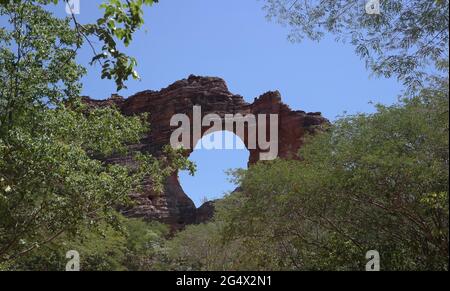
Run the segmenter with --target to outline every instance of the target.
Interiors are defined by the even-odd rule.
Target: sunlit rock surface
[[[124,115],[133,115],[141,113],[149,113],[149,121],[151,125],[151,130],[145,138],[138,144],[129,146],[131,150],[148,152],[156,156],[160,155],[162,148],[170,143],[171,133],[178,128],[170,126],[170,120],[174,114],[185,114],[189,116],[192,124],[193,106],[197,105],[201,106],[203,116],[214,113],[222,117],[226,114],[278,114],[279,118],[279,144],[278,157],[288,159],[297,158],[297,153],[304,140],[305,133],[313,133],[323,130],[328,121],[318,113],[307,113],[303,111],[290,109],[288,105],[283,103],[279,91],[268,92],[255,99],[251,104],[245,102],[242,96],[230,93],[224,80],[219,78],[191,76],[189,78],[178,81],[166,88],[159,91],[144,91],[127,98],[115,95],[105,100],[95,100],[85,96],[84,101],[92,106],[107,106],[116,105]],[[157,220],[169,224],[176,229],[188,224],[205,222],[211,218],[214,210],[212,202],[197,209],[192,201],[185,193],[180,185],[177,172],[171,176],[167,179],[164,193],[160,194],[152,192],[150,179],[144,180],[143,193],[130,193],[133,200],[137,202],[135,206],[128,209],[122,209],[123,213],[130,217],[138,217],[150,220]],[[253,164],[259,161],[261,149],[249,149],[250,153],[249,164]],[[108,162],[132,163],[129,157],[114,157]],[[192,140],[191,147],[196,144],[198,140]],[[210,128],[203,128],[201,132],[205,132]],[[246,145],[247,135],[243,138]]]

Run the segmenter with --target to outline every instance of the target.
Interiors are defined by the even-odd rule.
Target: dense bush
[[[152,270],[159,268],[160,257],[162,257],[165,240],[168,234],[168,228],[164,225],[157,223],[147,223],[143,221],[135,219],[127,219],[119,216],[121,228],[116,229],[107,224],[103,224],[95,228],[84,228],[74,236],[62,236],[52,242],[34,250],[25,256],[18,259],[5,268],[9,270],[22,270],[31,271],[36,270],[59,271],[64,271],[69,260],[65,257],[67,252],[73,250],[77,251],[80,256],[80,270],[85,271],[129,271]]]
[[[393,106],[377,106],[377,113],[344,117],[335,122],[327,133],[310,138],[300,153],[301,161],[278,160],[260,163],[245,171],[236,171],[234,175],[242,191],[231,195],[217,204],[218,212],[213,223],[188,228],[171,241],[169,251],[193,269],[304,270],[365,270],[367,250],[376,250],[380,253],[382,270],[448,270],[448,240],[449,228],[448,187],[449,161],[448,80],[438,80],[434,88],[424,90],[415,98],[405,99]]]

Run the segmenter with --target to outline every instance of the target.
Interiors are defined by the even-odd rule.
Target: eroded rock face
[[[329,122],[318,113],[307,113],[303,111],[294,111],[281,101],[280,93],[276,91],[266,93],[255,99],[252,104],[245,102],[242,96],[230,93],[224,80],[219,78],[191,76],[189,78],[178,81],[166,88],[159,91],[146,91],[138,93],[126,99],[115,94],[106,100],[94,100],[86,97],[85,102],[94,106],[110,106],[114,104],[119,108],[124,115],[133,115],[141,113],[150,113],[149,120],[151,127],[151,131],[139,144],[130,146],[132,150],[148,152],[156,156],[160,154],[164,146],[170,144],[171,133],[178,127],[170,127],[170,121],[173,115],[182,113],[189,116],[192,124],[193,106],[200,105],[202,110],[202,116],[213,113],[219,115],[222,119],[227,114],[274,114],[278,114],[279,118],[278,132],[279,136],[279,147],[278,154],[279,158],[293,159],[301,146],[306,132],[313,133],[321,130]],[[167,179],[165,190],[163,194],[157,194],[150,190],[151,181],[144,181],[144,193],[132,193],[132,198],[138,203],[134,208],[124,210],[125,215],[132,217],[139,217],[151,220],[155,219],[170,224],[174,229],[189,224],[202,222],[211,218],[214,207],[209,203],[197,209],[192,201],[184,192],[178,180],[178,174],[175,173]],[[261,149],[250,149],[250,155],[249,164],[254,164],[259,160]],[[112,161],[122,163],[130,162],[127,157],[116,157]],[[196,144],[198,140],[191,140],[191,148]],[[206,132],[209,128],[203,128],[202,133]],[[244,136],[244,144],[249,144]]]

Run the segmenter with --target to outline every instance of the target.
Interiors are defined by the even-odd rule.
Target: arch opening
[[[227,171],[231,169],[246,169],[249,160],[250,154],[241,138],[232,132],[226,131],[218,131],[204,136],[197,142],[192,154],[188,158],[197,165],[197,173],[191,177],[187,171],[180,171],[179,176],[180,184],[183,190],[194,203],[197,208],[207,202],[222,198],[227,193],[234,191],[236,187],[229,179]],[[229,147],[230,144],[234,144],[232,148]]]

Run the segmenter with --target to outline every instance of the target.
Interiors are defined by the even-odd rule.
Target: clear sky
[[[343,113],[372,112],[374,107],[368,102],[390,104],[396,101],[403,87],[394,80],[371,78],[362,61],[356,55],[352,46],[337,43],[328,38],[318,43],[308,41],[298,44],[290,43],[287,39],[288,29],[266,19],[262,9],[263,1],[253,0],[163,0],[147,10],[145,15],[146,23],[144,29],[137,34],[127,53],[137,58],[141,81],[129,81],[128,89],[120,92],[124,97],[146,89],[157,90],[191,74],[220,77],[226,80],[231,92],[242,95],[249,102],[266,91],[280,90],[284,102],[294,109],[322,112],[324,116],[332,120]],[[228,182],[224,171],[230,168],[246,167],[248,156],[247,150],[217,151],[196,150],[190,157],[198,166],[197,177],[189,177],[183,172],[180,176],[183,188],[198,206],[203,197],[216,198],[235,187]],[[91,68],[83,81],[85,87],[82,93],[101,100],[116,91],[113,82],[99,79],[99,68]],[[101,12],[95,7],[102,1],[96,0],[81,0],[81,12],[79,16],[80,22],[93,21]],[[85,48],[78,59],[86,65],[92,52]],[[58,13],[64,14],[64,7],[57,7]]]

